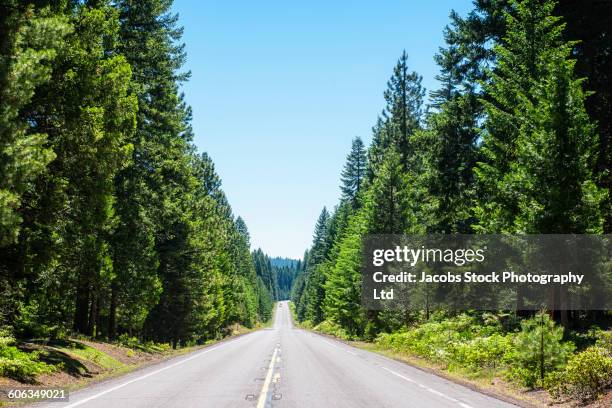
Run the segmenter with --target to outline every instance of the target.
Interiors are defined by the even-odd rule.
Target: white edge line
[[[420,387],[434,394],[453,402],[459,403],[463,408],[473,408],[468,405],[460,402],[456,399],[448,396],[445,394],[415,381],[405,376],[390,369],[385,367],[380,367],[383,369],[400,378],[408,382],[415,384]]]
[[[322,341],[328,344],[333,347],[344,351],[352,355],[357,356],[358,354],[348,349],[345,349],[329,341],[322,339]]]
[[[407,377],[403,376],[403,375],[385,367],[380,367],[383,369],[393,374],[394,375],[403,379],[406,381],[416,384],[418,384],[417,382]]]
[[[427,391],[444,398],[450,401],[458,403],[460,402],[458,400],[447,395],[443,393],[431,388],[427,388]]]
[[[174,363],[159,369],[123,383],[105,390],[94,395],[81,400],[71,404],[64,408],[73,408],[83,404],[104,395],[126,386],[130,384],[141,380],[149,377],[176,366],[199,357],[207,353],[233,343],[233,341],[229,341],[223,344],[210,348],[208,348],[190,357],[186,358]]]
[[[381,368],[402,379],[408,382],[415,384],[424,389],[432,393],[452,402],[458,403],[462,408],[473,408],[473,407],[445,394],[415,381],[407,377],[388,368],[380,366]],[[329,341],[322,339],[322,341],[338,349],[342,349],[341,347]],[[348,353],[355,356],[358,354],[347,349],[343,349]],[[320,337],[315,335],[313,333],[313,337]]]
[[[326,340],[322,340],[326,343],[330,345],[335,348],[340,349],[340,347],[333,343]]]
[[[381,368],[402,379],[408,382],[415,384],[424,389],[432,393],[452,402],[458,403],[462,408],[473,408],[473,407],[445,394],[434,389],[426,386],[390,369],[385,367],[381,367]],[[322,341],[330,345],[335,348],[343,350],[341,347],[329,341],[322,339]],[[343,349],[348,353],[355,356],[358,354],[347,349]],[[313,333],[313,337],[318,337],[320,336],[315,336]]]

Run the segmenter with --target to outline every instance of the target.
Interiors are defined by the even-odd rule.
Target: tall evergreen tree
[[[36,205],[30,201],[38,177],[47,171],[47,166],[56,156],[49,144],[49,136],[46,129],[35,126],[32,120],[34,113],[29,105],[36,105],[36,91],[51,80],[57,57],[65,46],[64,38],[72,31],[72,25],[67,16],[48,7],[40,8],[15,0],[0,1],[0,326],[14,320],[24,299],[24,285],[35,280],[40,269],[29,264],[25,243],[28,233],[22,231],[31,218],[25,209]],[[39,257],[35,262],[43,263],[45,257]],[[43,253],[51,253],[50,248]]]
[[[360,336],[364,333],[366,322],[365,312],[361,304],[361,287],[362,238],[367,232],[368,225],[367,218],[367,211],[370,206],[366,196],[366,204],[351,218],[344,234],[337,239],[334,250],[336,253],[333,265],[329,269],[326,277],[324,306],[325,318],[331,320],[347,330],[352,335]]]
[[[570,59],[573,43],[563,42],[561,18],[553,16],[554,2],[529,0],[515,3],[516,15],[507,14],[507,45],[496,47],[498,67],[487,90],[493,101],[486,104],[488,116],[483,148],[485,159],[475,170],[485,192],[477,208],[481,229],[491,231],[511,231],[537,233],[574,233],[595,232],[601,229],[601,215],[597,208],[603,196],[595,186],[593,174],[597,137],[584,108],[585,97],[580,80],[575,79],[573,73],[575,61]]]
[[[0,2],[0,110],[4,113],[0,121],[0,229],[0,324],[8,323],[19,337],[54,337],[71,330],[94,337],[113,337],[125,333],[177,345],[221,336],[231,324],[252,326],[269,316],[276,285],[272,271],[267,287],[257,275],[249,249],[248,229],[241,218],[235,220],[209,156],[196,154],[191,141],[190,112],[178,90],[188,75],[180,72],[185,57],[170,0],[57,2],[41,1],[26,3],[8,0]]]
[[[407,184],[407,176],[403,169],[401,162],[400,153],[393,147],[388,149],[380,170],[371,187],[370,192],[371,196],[367,203],[369,215],[368,219],[369,223],[369,232],[380,234],[400,234],[405,232],[411,222],[408,218],[410,214],[409,187]]]
[[[422,86],[422,77],[414,71],[410,72],[407,61],[408,56],[405,50],[400,57],[387,84],[387,90],[383,93],[387,105],[382,114],[386,129],[387,140],[382,142],[384,148],[391,145],[395,146],[400,154],[400,160],[404,169],[407,170],[410,163],[411,152],[410,137],[421,125],[423,99],[426,91]]]
[[[312,245],[309,253],[303,292],[298,305],[298,315],[310,320],[316,324],[323,320],[323,314],[322,307],[324,296],[324,290],[325,276],[321,266],[326,259],[329,242],[327,236],[330,216],[328,211],[324,206],[316,222]]]
[[[165,324],[175,345],[194,328],[178,327],[186,324],[186,317],[191,313],[189,300],[182,304],[173,299],[196,299],[185,294],[190,293],[189,260],[185,255],[189,247],[190,221],[186,216],[190,211],[190,204],[183,201],[190,188],[190,169],[191,160],[188,155],[191,130],[189,125],[190,111],[184,104],[178,90],[180,83],[189,77],[180,71],[185,59],[183,45],[179,43],[183,29],[176,27],[177,16],[170,14],[171,0],[146,0],[138,2],[118,0],[117,7],[120,13],[121,53],[125,55],[133,68],[134,90],[139,102],[138,123],[134,141],[133,168],[130,174],[135,180],[133,184],[142,190],[135,198],[141,196],[146,210],[139,214],[154,220],[154,246],[158,261],[158,272],[163,288],[160,300],[147,319],[148,333],[154,333],[153,325]],[[158,339],[169,340],[166,334]]]
[[[367,164],[367,160],[366,153],[363,142],[358,136],[352,142],[351,150],[347,157],[341,176],[341,185],[342,199],[349,201],[354,207],[357,205],[358,196],[361,191],[365,179],[365,175]]]
[[[124,57],[116,53],[118,26],[117,11],[102,1],[97,8],[79,4],[74,9],[60,8],[57,12],[69,15],[75,31],[65,37],[65,46],[56,58],[51,81],[38,89],[36,98],[29,106],[33,115],[30,123],[47,132],[49,143],[56,157],[27,198],[32,205],[23,215],[28,232],[20,243],[21,251],[37,256],[46,252],[47,259],[29,257],[33,274],[44,272],[51,276],[40,282],[42,292],[38,301],[46,304],[47,321],[67,320],[72,313],[75,329],[82,333],[93,334],[99,326],[100,313],[109,279],[113,272],[108,237],[114,225],[114,177],[128,162],[132,147],[129,142],[135,124],[136,100],[129,93],[131,70]],[[68,304],[65,300],[68,296],[75,302]],[[41,253],[39,245],[49,248]]]
[[[470,206],[473,198],[475,187],[473,172],[479,156],[478,147],[479,139],[478,116],[479,105],[474,93],[455,94],[439,105],[439,110],[430,114],[427,121],[429,127],[420,134],[414,144],[419,146],[423,161],[422,174],[418,179],[425,192],[426,199],[421,203],[423,218],[432,232],[455,233],[469,233],[473,219],[470,213]]]
[[[63,39],[72,29],[67,18],[60,14],[53,13],[50,8],[38,9],[18,1],[3,1],[0,5],[0,175],[0,246],[15,242],[20,229],[21,217],[18,210],[21,205],[21,196],[27,189],[32,187],[33,180],[44,171],[55,155],[46,143],[48,136],[44,133],[34,133],[24,112],[26,105],[31,102],[37,87],[50,81],[52,66],[60,48],[64,46]]]
[[[596,123],[599,136],[599,151],[596,169],[599,178],[597,183],[608,191],[608,195],[603,204],[602,210],[605,218],[604,229],[606,233],[612,232],[612,174],[609,170],[612,166],[612,31],[612,15],[610,3],[594,0],[575,1],[571,0],[560,0],[555,9],[556,14],[563,16],[567,24],[563,34],[565,40],[573,42],[573,55],[576,59],[575,73],[579,77],[584,77],[584,88],[592,93],[585,99],[585,107],[591,119]]]
[[[309,267],[318,264],[324,261],[328,248],[327,231],[329,223],[330,217],[329,211],[324,206],[316,222],[313,235],[313,239],[311,248],[309,252]]]

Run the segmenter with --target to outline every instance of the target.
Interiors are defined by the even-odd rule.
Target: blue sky
[[[337,203],[339,195],[339,176],[353,137],[360,136],[369,144],[371,128],[384,105],[382,94],[393,67],[403,49],[408,52],[410,67],[422,75],[425,87],[429,90],[437,86],[434,76],[439,72],[432,58],[443,43],[442,32],[452,8],[464,16],[472,7],[467,0],[409,1],[213,1],[175,0],[174,9],[179,14],[188,56],[186,67],[193,75],[184,88],[187,102],[192,106],[195,143],[200,151],[207,151],[213,159],[234,213],[244,218],[250,231],[253,249],[259,247],[272,256],[300,257],[310,244],[315,221],[323,206],[331,208]]]

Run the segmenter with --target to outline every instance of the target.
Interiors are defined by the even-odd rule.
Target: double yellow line
[[[274,350],[273,355],[270,362],[265,380],[260,393],[256,408],[265,408],[268,392],[273,375],[274,370],[274,366],[277,360],[277,357],[279,350],[278,346]]]

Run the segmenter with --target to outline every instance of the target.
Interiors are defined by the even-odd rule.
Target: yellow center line
[[[274,349],[273,357],[272,356],[266,377],[260,393],[257,405],[257,408],[264,408],[266,403],[268,391],[271,381],[274,369],[274,364],[275,364],[278,351],[278,347]]]

